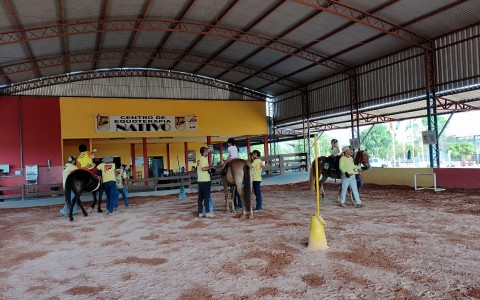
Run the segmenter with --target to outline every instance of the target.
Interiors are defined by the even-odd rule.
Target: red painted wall
[[[0,185],[5,186],[21,185],[25,183],[25,165],[38,165],[41,176],[39,176],[39,183],[61,183],[61,170],[63,165],[62,158],[60,107],[58,97],[8,97],[0,97],[0,114],[2,117],[2,126],[0,126],[0,164],[10,164],[10,173],[6,176],[1,178]],[[15,171],[22,171],[22,176],[15,176]],[[51,167],[49,171],[47,160],[50,160]]]
[[[437,168],[433,170],[436,174],[437,182],[437,187],[444,188],[464,188],[469,189],[476,188],[480,188],[480,169],[476,168]]]

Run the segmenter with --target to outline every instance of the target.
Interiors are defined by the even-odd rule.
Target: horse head
[[[370,170],[369,155],[367,150],[359,150],[355,153],[354,158],[354,163],[357,165],[362,165],[362,169],[366,170]]]

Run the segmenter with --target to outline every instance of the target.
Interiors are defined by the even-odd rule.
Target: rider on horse
[[[341,175],[339,169],[339,163],[338,165],[340,154],[340,150],[337,139],[332,139],[331,142],[331,154],[327,159],[324,164],[324,168],[329,170],[330,171],[336,171],[338,174],[337,178],[341,178]]]

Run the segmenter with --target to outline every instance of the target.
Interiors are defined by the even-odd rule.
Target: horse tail
[[[245,204],[245,208],[249,208],[250,213],[252,209],[251,206],[251,194],[252,182],[251,171],[251,167],[248,163],[244,163],[244,173],[243,184],[244,192]]]

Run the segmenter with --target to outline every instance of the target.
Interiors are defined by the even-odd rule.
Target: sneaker
[[[108,212],[107,215],[110,216],[114,213]]]
[[[203,213],[199,213],[198,217],[201,218],[205,217],[205,214]]]
[[[360,204],[354,204],[354,208],[360,208],[366,206],[362,203],[358,203]]]
[[[266,211],[263,209],[256,209],[255,212],[257,213],[261,213]]]
[[[215,214],[213,213],[206,213],[206,217],[209,218],[215,217]]]
[[[345,208],[346,206],[344,203],[340,203],[339,205],[340,207]]]

